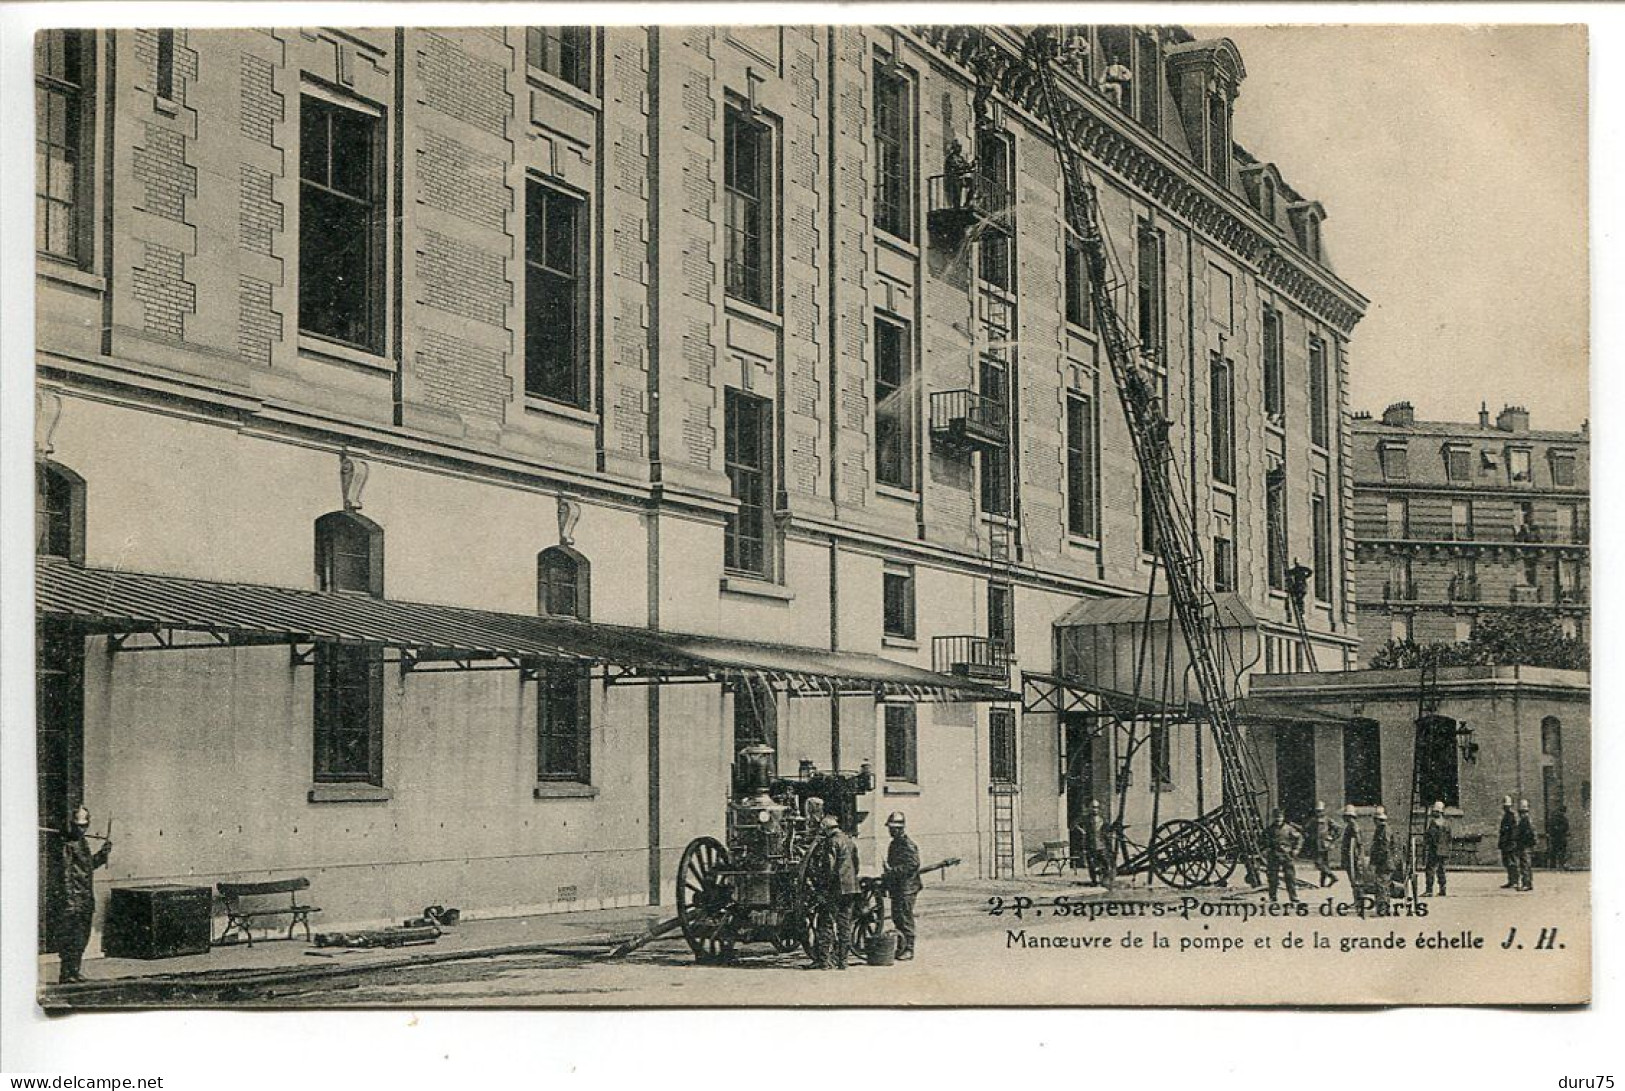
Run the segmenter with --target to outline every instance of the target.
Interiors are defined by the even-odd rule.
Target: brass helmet
[[[905,815],[901,812],[892,812],[886,820],[885,825],[889,828],[903,829],[906,823]]]
[[[1343,817],[1351,819],[1357,817],[1356,807],[1351,804],[1346,804],[1341,813]]]
[[[1374,811],[1373,816],[1374,820],[1386,822],[1387,818],[1386,812],[1384,806],[1377,806]]]
[[[1430,808],[1431,812],[1436,815],[1442,815],[1445,811],[1445,804],[1441,801],[1435,801]]]

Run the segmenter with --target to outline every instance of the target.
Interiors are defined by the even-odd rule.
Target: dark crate
[[[107,957],[155,959],[208,952],[210,946],[212,902],[210,888],[175,885],[153,885],[136,887],[115,888],[110,892],[103,932],[102,950]]]

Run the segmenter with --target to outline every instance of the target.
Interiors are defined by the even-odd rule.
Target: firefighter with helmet
[[[893,812],[885,822],[891,836],[883,876],[891,904],[892,921],[900,937],[896,957],[900,962],[914,958],[916,943],[914,908],[917,894],[922,888],[920,873],[921,862],[918,847],[906,832],[905,816],[900,812]]]

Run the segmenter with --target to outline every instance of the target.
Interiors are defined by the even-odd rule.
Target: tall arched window
[[[538,556],[538,613],[549,616],[573,617],[585,620],[590,617],[590,564],[584,556],[573,548],[560,545],[543,550]]]
[[[76,564],[84,563],[85,513],[85,481],[80,475],[54,462],[42,461],[37,463],[36,482],[36,511],[37,553],[42,556],[62,557]]]
[[[383,656],[381,647],[323,642],[316,646],[313,715],[313,774],[315,782],[382,785]],[[359,592],[381,598],[383,591],[383,530],[375,522],[352,512],[332,512],[315,521],[315,562],[319,589],[331,592]]]

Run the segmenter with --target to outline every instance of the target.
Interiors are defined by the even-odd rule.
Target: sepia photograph
[[[126,1009],[829,1008],[1586,1005],[1592,1000],[1591,479],[1588,27],[1581,25],[678,24],[46,28],[34,35],[32,758],[37,873],[7,914],[37,913],[32,1002],[52,1018]]]

